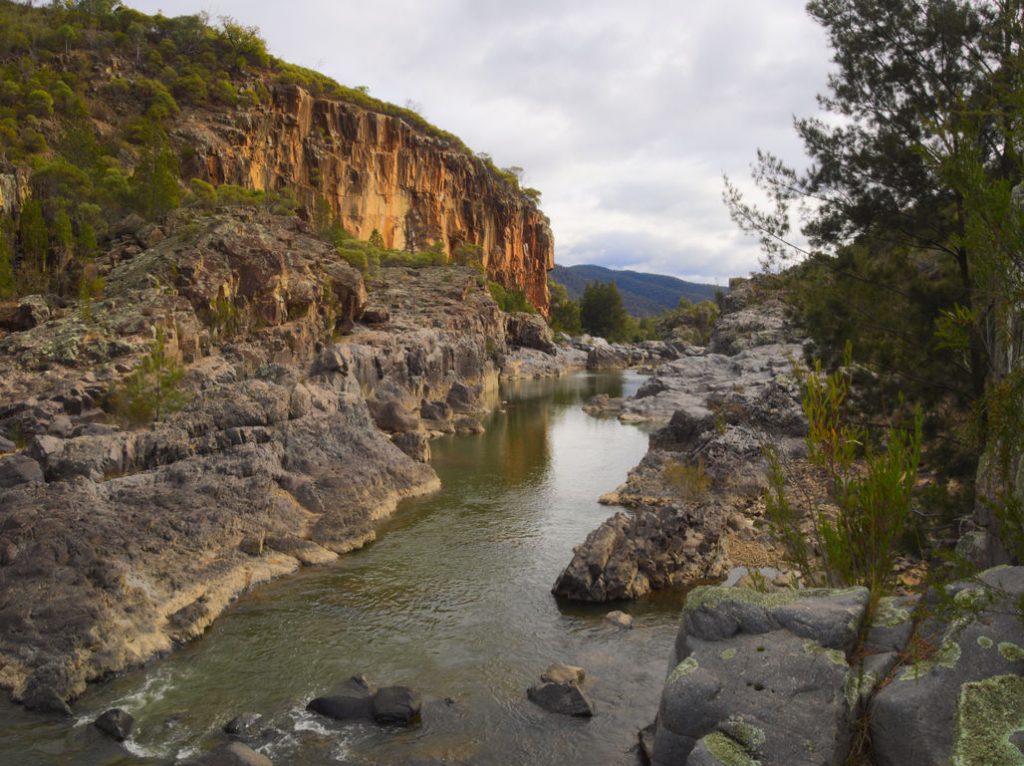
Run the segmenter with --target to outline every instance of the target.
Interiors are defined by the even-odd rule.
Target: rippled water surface
[[[486,434],[445,438],[432,442],[433,464],[444,484],[440,493],[407,502],[380,528],[378,541],[331,566],[308,569],[243,596],[203,638],[167,658],[95,688],[75,704],[76,723],[46,721],[5,704],[0,709],[0,764],[166,764],[216,745],[224,722],[242,712],[259,712],[268,731],[260,747],[277,764],[402,764],[418,759],[477,764],[632,764],[636,730],[653,719],[678,613],[679,595],[622,607],[635,616],[635,629],[624,632],[601,621],[608,607],[586,608],[559,605],[548,591],[579,541],[613,511],[596,503],[597,496],[616,487],[646,451],[647,434],[613,420],[588,417],[579,406],[594,393],[631,394],[642,380],[635,373],[581,374],[563,380],[524,383],[504,389],[507,406],[488,420]],[[424,696],[423,725],[410,730],[384,729],[368,724],[340,724],[305,713],[305,702],[355,672],[382,684],[407,684]],[[548,714],[526,701],[525,690],[553,660],[585,666],[597,716],[587,721]],[[118,705],[136,716],[136,730],[125,748],[109,742],[87,724],[100,712]]]

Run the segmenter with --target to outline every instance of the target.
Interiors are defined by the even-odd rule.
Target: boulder
[[[506,338],[511,346],[536,349],[553,356],[556,352],[556,347],[553,341],[550,327],[540,315],[521,312],[508,313],[505,318]]]
[[[581,688],[574,682],[544,682],[528,688],[527,695],[530,700],[547,711],[558,714],[577,717],[590,717],[594,715],[594,707]]]
[[[220,746],[198,758],[187,762],[184,766],[273,766],[272,760],[240,742],[235,741]]]
[[[571,683],[582,684],[585,678],[585,672],[582,667],[567,665],[559,663],[552,663],[544,672],[541,676],[541,682],[562,683]]]
[[[762,594],[740,588],[698,587],[688,595],[659,709],[653,761],[657,766],[681,763],[719,764],[760,762],[767,764],[807,763],[807,753],[814,753],[814,763],[841,763],[846,757],[858,704],[858,672],[849,666],[846,653],[852,651],[867,604],[866,589],[795,591]]]
[[[119,708],[115,708],[105,711],[92,724],[98,729],[119,742],[123,741],[129,737],[134,725],[134,718],[127,712]]]
[[[413,459],[423,463],[429,463],[431,458],[429,439],[426,434],[420,431],[408,431],[392,435],[392,442],[407,455]]]
[[[419,719],[422,704],[419,693],[407,687],[401,686],[382,687],[373,697],[372,704],[372,712],[373,718],[378,724],[399,725],[408,726],[413,724]]]
[[[421,403],[420,410],[420,417],[427,420],[448,420],[452,415],[452,409],[446,402],[440,401],[429,401],[424,399]]]
[[[353,676],[341,684],[328,695],[315,698],[307,704],[306,709],[333,719],[342,721],[359,720],[371,720],[374,716],[374,691],[363,676]]]
[[[484,433],[485,429],[481,422],[475,417],[464,415],[455,419],[454,426],[456,433],[463,435],[474,435]]]
[[[382,430],[393,433],[401,433],[418,430],[419,426],[419,419],[415,414],[408,411],[399,401],[393,399],[382,402],[372,401],[368,403],[376,425]]]
[[[966,766],[1021,762],[1021,752],[1009,739],[1020,730],[1020,712],[1024,707],[1024,635],[1020,623],[1018,600],[1024,595],[1024,567],[1000,567],[980,575],[977,582],[959,587],[954,600],[964,615],[947,625],[933,625],[927,638],[936,651],[896,670],[894,677],[873,696],[868,713],[873,762],[879,766],[894,766],[913,763],[917,766],[936,766],[953,763]]]
[[[27,455],[15,454],[0,461],[0,489],[8,488],[27,483],[44,481],[44,475],[38,462]]]
[[[604,621],[619,628],[626,629],[631,629],[633,626],[633,619],[631,615],[619,610],[615,610],[605,614]]]
[[[262,718],[261,714],[255,713],[244,713],[232,719],[222,727],[222,731],[232,737],[243,737],[252,735],[257,725]]]
[[[592,347],[588,353],[586,366],[588,370],[619,369],[630,366],[630,356],[619,347],[611,345],[602,339],[596,338]]]
[[[472,388],[460,382],[455,382],[451,387],[448,393],[445,401],[452,411],[463,414],[475,412],[479,410],[478,399],[478,393]]]

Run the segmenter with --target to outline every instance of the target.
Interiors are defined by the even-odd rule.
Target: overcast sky
[[[686,279],[718,283],[758,268],[757,244],[736,231],[720,201],[723,171],[736,181],[746,180],[757,147],[768,148],[802,168],[804,159],[792,128],[792,117],[816,112],[815,94],[824,89],[829,57],[823,33],[806,15],[802,0],[362,0],[353,3],[337,0],[128,0],[128,4],[146,12],[176,15],[207,11],[213,19],[226,15],[259,28],[273,55],[323,72],[348,86],[367,85],[373,96],[402,105],[412,102],[430,122],[461,137],[473,150],[490,154],[499,166],[523,166],[525,185],[538,188],[555,235],[558,264],[586,263],[675,275]]]

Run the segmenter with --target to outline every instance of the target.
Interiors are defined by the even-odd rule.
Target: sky
[[[128,4],[145,12],[172,16],[206,11],[213,21],[224,15],[258,27],[272,55],[321,71],[348,86],[365,85],[376,98],[415,108],[432,123],[459,136],[474,151],[489,153],[500,167],[523,167],[523,184],[539,189],[555,236],[555,259],[561,266],[585,263],[673,275],[687,280],[720,284],[758,269],[758,244],[735,229],[721,200],[723,173],[749,191],[749,168],[758,147],[770,150],[801,169],[806,163],[791,120],[817,113],[816,94],[825,90],[830,58],[824,33],[806,14],[801,0],[362,0],[128,0]]]

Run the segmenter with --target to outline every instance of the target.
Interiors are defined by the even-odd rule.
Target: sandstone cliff
[[[310,206],[317,195],[326,199],[346,230],[364,240],[376,229],[388,248],[417,251],[439,241],[449,256],[460,244],[479,245],[490,278],[505,285],[523,288],[531,302],[546,315],[548,306],[547,273],[553,266],[553,240],[548,221],[534,201],[450,139],[425,133],[398,116],[379,113],[335,99],[315,96],[297,85],[275,85],[271,103],[232,112],[196,110],[184,115],[176,131],[181,141],[196,151],[184,174],[207,178],[212,184],[231,183],[259,190],[296,189],[301,202]]]

